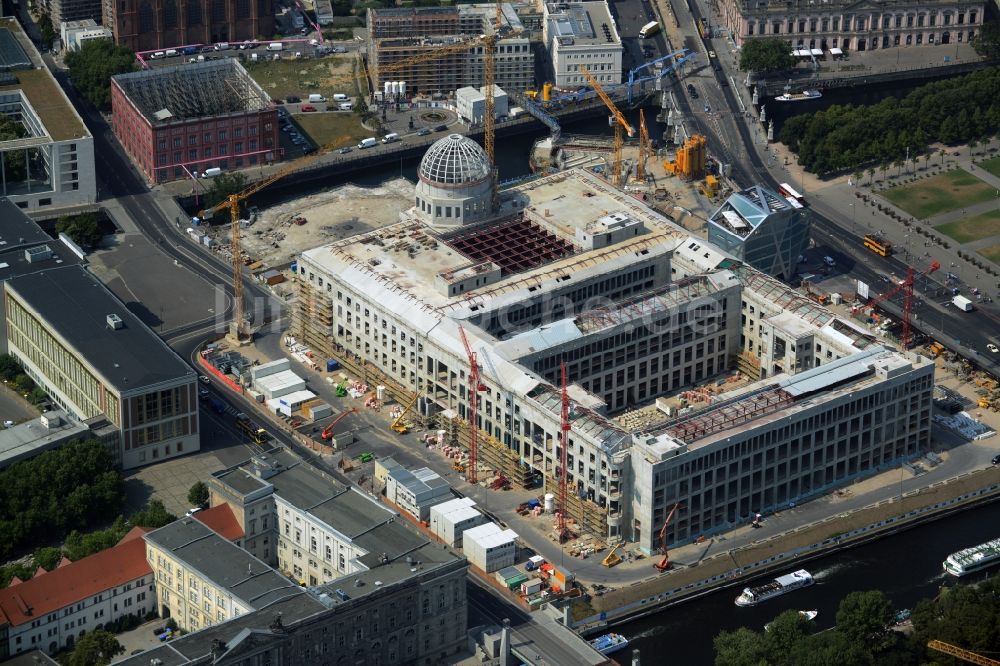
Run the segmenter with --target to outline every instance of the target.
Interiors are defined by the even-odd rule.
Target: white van
[[[267,45],[266,50],[271,51],[279,51],[283,50],[283,44],[280,42],[272,42]]]
[[[227,42],[223,42],[214,44],[214,50],[221,51],[230,49],[230,44]]]
[[[158,51],[153,53],[150,57],[152,59],[161,59],[165,57],[165,52],[163,51]]]
[[[178,55],[178,51],[175,49],[170,49],[165,51],[165,57],[173,57]]]
[[[218,167],[207,168],[202,174],[201,177],[204,178],[208,178],[217,176],[222,173],[222,169]]]
[[[382,143],[387,144],[399,141],[401,141],[401,136],[397,133],[389,133],[382,138]]]
[[[326,98],[320,94],[310,94],[308,97],[308,103],[319,103],[326,102]]]
[[[353,104],[350,102],[343,102],[345,103],[340,103],[338,107],[340,111],[352,111],[353,109]]]
[[[358,149],[365,149],[377,146],[378,144],[378,140],[374,138],[365,138],[357,145]]]
[[[332,96],[332,99],[337,102],[341,102],[348,101],[349,97],[345,94],[337,93]]]

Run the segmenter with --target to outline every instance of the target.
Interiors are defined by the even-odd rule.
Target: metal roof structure
[[[447,239],[448,243],[460,252],[476,260],[489,259],[500,267],[505,275],[523,272],[575,254],[578,249],[572,244],[520,215],[511,220],[479,228]]]
[[[33,68],[31,60],[27,53],[18,42],[15,36],[9,29],[0,27],[0,71],[7,72],[14,70]]]
[[[456,133],[437,140],[425,153],[419,165],[418,175],[421,180],[438,187],[457,186],[480,183],[492,176],[492,169],[488,157],[482,147],[472,139]]]

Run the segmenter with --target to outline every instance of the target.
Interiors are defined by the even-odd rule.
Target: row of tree
[[[36,386],[33,380],[26,374],[18,361],[13,356],[3,353],[0,357],[0,377],[8,387],[16,391],[34,405],[38,405],[47,399],[47,395],[44,390]]]
[[[134,53],[125,47],[115,45],[111,39],[84,40],[79,49],[67,52],[65,56],[65,63],[69,70],[75,89],[94,106],[103,111],[111,110],[111,77],[118,74],[134,71],[138,68]]]
[[[990,67],[973,73],[923,85],[901,99],[890,97],[872,106],[834,105],[824,111],[796,116],[785,121],[778,138],[798,155],[800,164],[808,170],[818,174],[855,169],[863,165],[889,163],[904,157],[908,148],[911,155],[922,152],[932,143],[959,144],[995,135],[1000,129],[1000,67]]]
[[[977,586],[961,585],[945,589],[937,598],[921,600],[912,613],[913,630],[908,636],[893,630],[894,612],[890,603],[881,590],[852,592],[843,599],[836,614],[836,627],[817,633],[815,623],[805,619],[795,611],[787,611],[776,618],[766,631],[757,632],[744,627],[732,632],[722,632],[714,640],[716,666],[921,666],[950,663],[949,659],[926,648],[929,640],[936,639],[981,654],[1000,654],[1000,576]]]

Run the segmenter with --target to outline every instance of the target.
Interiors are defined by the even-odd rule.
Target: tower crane
[[[654,563],[654,567],[660,571],[665,571],[670,568],[669,556],[666,541],[666,530],[677,510],[681,507],[680,503],[676,503],[667,516],[659,533],[660,549],[663,556],[659,562]]]
[[[304,156],[289,163],[269,176],[252,184],[241,192],[229,195],[226,199],[214,206],[201,211],[198,216],[203,219],[211,219],[215,213],[229,208],[231,225],[231,241],[234,301],[234,319],[231,329],[231,335],[238,341],[250,336],[245,317],[245,305],[243,295],[243,266],[241,255],[239,208],[241,202],[286,176],[312,163],[325,154],[351,142],[351,137],[343,136],[325,145],[313,154]]]
[[[615,128],[614,153],[613,157],[611,182],[616,186],[621,186],[622,165],[623,131],[627,132],[629,137],[634,137],[635,131],[613,101],[602,88],[595,78],[584,65],[580,65],[580,70],[588,82],[604,103],[611,113],[611,118]]]
[[[640,108],[640,129],[639,156],[636,168],[636,176],[638,181],[645,182],[646,178],[645,165],[647,160],[651,154],[651,142],[647,126],[644,117],[644,110]]]
[[[561,390],[560,435],[561,450],[560,455],[559,500],[559,509],[557,530],[560,543],[565,542],[570,536],[566,521],[568,486],[568,459],[569,437],[571,426],[569,419],[570,405],[567,386],[567,374],[565,362],[560,362]]]
[[[479,429],[477,416],[478,402],[478,393],[487,389],[479,380],[479,367],[476,353],[472,350],[463,327],[459,326],[460,337],[468,358],[469,366],[468,399],[468,414],[470,427],[469,444],[469,462],[466,468],[466,482],[473,484],[477,483],[478,433]]]
[[[937,640],[930,640],[927,645],[929,649],[948,654],[969,663],[976,664],[983,666],[1000,666],[1000,661],[995,660],[965,649]]]
[[[907,276],[895,286],[872,300],[864,307],[872,309],[890,299],[902,290],[904,299],[902,324],[903,328],[900,342],[903,350],[909,349],[911,334],[911,318],[913,287],[917,273],[912,266],[907,266]],[[927,269],[918,274],[926,277],[940,268],[940,263],[936,260],[931,262]]]
[[[500,29],[502,17],[501,12],[501,3],[497,1],[495,7],[495,16],[492,28],[485,37],[484,46],[484,81],[485,85],[484,96],[484,148],[489,160],[490,167],[493,173],[491,196],[492,210],[497,210],[499,195],[497,172],[495,156],[495,103],[494,90],[496,74],[496,62],[495,55],[498,33]]]

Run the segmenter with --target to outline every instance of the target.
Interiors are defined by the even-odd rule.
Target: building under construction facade
[[[280,157],[279,152],[277,112],[268,95],[249,75],[234,57],[219,60],[141,71],[112,77],[112,127],[122,145],[151,184],[190,177],[211,168],[232,169],[272,162]]]
[[[386,81],[406,81],[407,93],[449,93],[466,86],[480,87],[485,84],[484,49],[482,41],[470,42],[492,30],[491,26],[495,20],[496,5],[462,5],[455,7],[437,7],[368,9],[369,40],[368,45],[369,68],[375,90],[382,90]],[[529,40],[517,14],[510,4],[504,2],[501,6],[501,24],[495,53],[496,71],[496,84],[507,91],[521,91],[534,86],[534,58]],[[429,60],[422,60],[423,55],[438,50],[439,55]]]
[[[470,206],[487,171],[484,155],[471,160],[472,147],[448,138],[429,150],[420,168],[416,206],[391,225],[303,252],[298,261],[299,304],[291,332],[313,348],[363,367],[368,382],[389,385],[404,399],[417,397],[419,411],[461,438],[468,419],[470,363],[462,339],[463,331],[480,366],[477,410],[480,480],[492,469],[517,482],[539,477],[552,493],[566,475],[566,510],[576,532],[588,532],[610,542],[634,541],[649,552],[659,545],[659,531],[670,506],[683,504],[667,532],[669,544],[728,529],[756,512],[783,508],[928,448],[933,365],[919,356],[902,355],[877,343],[865,330],[796,295],[793,290],[689,234],[672,221],[584,170],[570,170],[502,191],[498,207],[458,221],[454,212],[427,211],[426,199],[451,196],[457,207]],[[561,469],[559,363],[567,366],[570,427],[566,469]],[[812,354],[811,365],[794,362]]]

